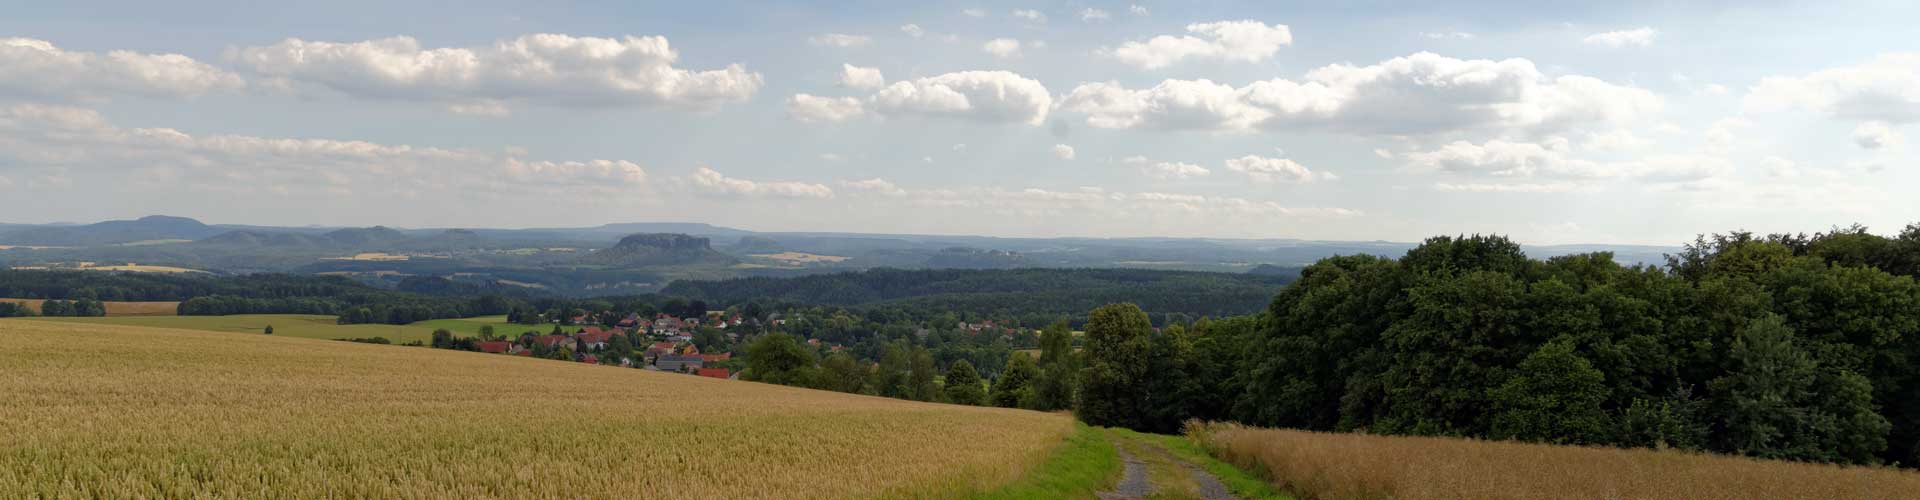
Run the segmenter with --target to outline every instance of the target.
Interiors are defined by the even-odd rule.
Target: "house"
[[[645,355],[648,357],[658,357],[672,354],[676,344],[673,342],[656,342],[647,348]]]
[[[596,326],[582,328],[576,335],[579,340],[589,348],[598,349],[604,349],[613,335],[617,333],[616,331],[604,329]]]
[[[704,367],[703,359],[699,356],[666,355],[658,358],[655,362],[655,367],[662,371],[680,371],[688,369],[696,369]]]
[[[535,337],[533,340],[535,344],[544,346],[550,349],[557,349],[563,347],[574,347],[573,339],[564,335],[545,335]]]
[[[731,351],[726,353],[712,354],[700,354],[701,357],[705,363],[712,363],[730,360],[732,356]]]
[[[589,364],[599,364],[599,359],[597,355],[587,354],[582,357],[581,362]]]
[[[498,354],[507,353],[512,347],[512,343],[505,341],[483,341],[474,343],[475,348],[481,352]]]
[[[728,379],[730,376],[730,371],[725,368],[698,368],[695,372],[698,376],[724,379]]]

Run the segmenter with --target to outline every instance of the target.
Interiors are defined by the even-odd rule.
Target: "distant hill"
[[[1002,269],[1020,267],[1027,264],[1025,257],[1019,253],[1009,251],[959,247],[954,247],[941,250],[927,259],[924,267],[933,268],[974,269]]]
[[[397,242],[408,238],[405,234],[397,230],[383,226],[376,226],[368,228],[349,228],[336,230],[325,233],[322,236],[339,244],[353,246],[388,243]]]
[[[0,235],[0,243],[15,245],[75,246],[106,245],[144,241],[177,239],[196,240],[217,234],[225,230],[206,225],[197,220],[189,218],[155,215],[133,220],[117,220],[77,226],[43,226],[20,229]]]
[[[711,263],[716,264],[730,264],[736,262],[735,258],[713,250],[709,238],[681,234],[658,233],[646,233],[626,236],[611,248],[597,251],[581,258],[582,263],[619,267],[639,267]]]
[[[255,231],[251,230],[238,230],[220,234],[200,240],[196,243],[207,245],[241,246],[250,247],[258,246],[279,247],[310,247],[327,245],[333,242],[325,237],[303,234]]]

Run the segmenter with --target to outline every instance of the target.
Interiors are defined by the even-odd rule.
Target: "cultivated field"
[[[850,257],[814,254],[792,251],[773,254],[754,254],[750,256],[792,264],[823,263],[837,263],[846,261]]]
[[[495,334],[510,338],[517,338],[520,333],[531,331],[543,335],[549,333],[553,328],[552,324],[525,325],[507,323],[505,315],[479,317],[431,320],[413,323],[408,326],[423,328],[429,331],[444,328],[459,336],[477,336],[482,326],[494,326]],[[580,327],[565,327],[566,332],[570,333]]]
[[[33,321],[0,320],[0,436],[0,498],[66,497],[401,498],[563,497],[758,498],[942,497],[1009,484],[1034,467],[1075,431],[1070,418],[1060,414],[929,404],[636,370],[476,353],[263,336]]]
[[[397,344],[413,341],[430,342],[433,329],[414,325],[395,325],[373,324],[337,325],[335,316],[319,315],[270,314],[266,315],[135,317],[115,317],[93,318],[49,317],[29,318],[33,321],[81,323],[99,325],[144,326],[261,335],[265,327],[271,325],[276,329],[273,336],[315,339],[330,339],[384,337]]]
[[[1442,438],[1376,436],[1249,428],[1230,424],[1209,424],[1188,429],[1217,456],[1248,470],[1262,471],[1286,489],[1307,498],[1324,500],[1531,499],[1590,498],[1625,499],[1913,499],[1920,493],[1920,471],[1833,466],[1639,449],[1588,448]]]
[[[171,316],[176,315],[179,302],[102,302],[108,316]],[[42,299],[18,299],[0,298],[0,302],[7,302],[24,304],[36,312],[40,311],[40,304],[46,301]]]

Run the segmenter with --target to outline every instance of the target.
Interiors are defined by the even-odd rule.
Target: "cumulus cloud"
[[[1568,182],[1548,183],[1447,183],[1443,182],[1434,184],[1434,190],[1444,192],[1497,193],[1559,193],[1573,191],[1581,187],[1577,184]]]
[[[1008,71],[964,71],[892,83],[869,98],[872,110],[886,115],[951,117],[985,122],[1043,124],[1054,102],[1047,89],[1038,81]]]
[[[1475,38],[1475,34],[1467,32],[1450,31],[1448,32],[1425,32],[1421,35],[1427,38],[1437,40],[1469,40]]]
[[[683,181],[697,192],[710,195],[732,197],[810,199],[832,199],[835,193],[828,186],[816,183],[756,181],[729,177],[709,167],[701,166],[690,176]]]
[[[841,86],[857,90],[870,91],[877,90],[885,86],[885,80],[881,71],[876,68],[859,67],[844,63],[839,81]]]
[[[1137,4],[1133,4],[1128,8],[1131,15],[1144,17],[1150,15],[1150,12],[1148,8]]]
[[[1733,171],[1731,163],[1718,155],[1690,153],[1650,155],[1622,161],[1599,161],[1576,158],[1565,139],[1551,138],[1541,142],[1522,142],[1502,140],[1491,140],[1480,143],[1454,141],[1432,150],[1407,153],[1403,155],[1409,167],[1417,171],[1464,175],[1514,178],[1547,177],[1583,180],[1612,179],[1633,179],[1664,183],[1687,182],[1725,176]]]
[[[1065,160],[1074,160],[1077,154],[1075,148],[1069,145],[1063,144],[1055,144],[1051,150],[1053,155],[1057,158]]]
[[[1661,109],[1662,100],[1647,90],[1611,84],[1594,78],[1575,75],[1547,77],[1526,59],[1488,60],[1461,60],[1424,52],[1367,66],[1332,65],[1312,70],[1300,81],[1278,79],[1255,82],[1239,88],[1206,80],[1166,80],[1149,89],[1128,89],[1115,82],[1081,84],[1062,99],[1060,110],[1085,116],[1086,124],[1100,128],[1136,128],[1184,130],[1315,129],[1364,134],[1411,135],[1478,129],[1520,129],[1550,131],[1593,122],[1625,122]]]
[[[1762,79],[1743,100],[1748,112],[1768,112],[1789,109],[1804,109],[1839,119],[1857,121],[1876,121],[1899,125],[1920,121],[1920,52],[1883,54],[1868,63],[1819,70],[1803,76],[1775,76]]]
[[[1770,177],[1788,179],[1800,177],[1800,170],[1795,162],[1782,158],[1769,156],[1761,160],[1760,165],[1763,171]]]
[[[664,37],[597,38],[535,33],[477,48],[423,48],[417,40],[404,36],[349,43],[310,41],[290,38],[274,45],[235,50],[229,55],[235,64],[284,88],[321,88],[359,98],[469,103],[479,101],[585,106],[624,105],[664,105],[703,109],[747,99],[763,86],[763,77],[737,64],[714,70],[689,70],[673,66],[679,56]]]
[[[36,99],[95,100],[121,95],[168,98],[191,98],[212,92],[242,88],[246,83],[238,76],[179,54],[148,54],[121,50],[104,53],[64,50],[47,41],[27,38],[0,38],[0,96],[10,95]]]
[[[1903,141],[1900,135],[1883,122],[1866,122],[1856,127],[1852,134],[1854,142],[1860,147],[1866,149],[1879,149],[1899,146]]]
[[[1157,179],[1175,179],[1182,180],[1206,176],[1210,175],[1211,171],[1199,165],[1185,162],[1154,161],[1141,156],[1135,156],[1124,159],[1123,163],[1134,165],[1147,175]]]
[[[1006,38],[997,38],[985,42],[982,46],[982,50],[996,57],[1005,58],[1016,56],[1020,54],[1021,44],[1018,40]]]
[[[852,97],[822,97],[803,93],[794,95],[788,99],[786,108],[790,117],[803,122],[816,123],[838,123],[847,121],[865,114],[864,104],[860,99]]]
[[[1265,183],[1273,182],[1292,183],[1301,183],[1310,182],[1325,175],[1317,175],[1306,167],[1290,159],[1261,157],[1256,155],[1248,155],[1238,158],[1228,159],[1225,166],[1228,170],[1245,174],[1253,181]]]
[[[880,178],[872,178],[863,180],[841,181],[840,185],[852,191],[873,193],[891,197],[905,196],[907,192],[891,182]]]
[[[909,23],[901,26],[899,29],[904,33],[913,38],[921,38],[927,33],[923,28],[916,24]]]
[[[845,48],[851,47],[864,46],[870,44],[872,40],[870,36],[864,35],[845,34],[837,33],[826,33],[809,37],[808,42],[817,46]]]
[[[1043,13],[1037,10],[1029,9],[1016,9],[1011,12],[1012,16],[1026,21],[1032,23],[1039,24],[1047,22],[1047,16]]]
[[[1596,33],[1583,38],[1584,43],[1612,48],[1633,47],[1648,47],[1653,43],[1659,32],[1647,26],[1634,29]]]
[[[58,177],[85,176],[122,179],[137,178],[145,185],[226,193],[266,193],[417,197],[429,194],[454,198],[473,192],[501,193],[534,190],[550,194],[582,191],[614,193],[648,185],[648,172],[636,163],[620,160],[555,161],[521,159],[522,151],[493,152],[386,144],[364,141],[302,138],[277,138],[241,135],[196,135],[169,128],[119,128],[91,109],[42,105],[17,105],[0,109],[0,166],[22,170],[50,170],[60,172]]]
[[[1241,20],[1190,24],[1185,29],[1192,34],[1180,36],[1160,35],[1145,41],[1128,42],[1110,51],[1113,57],[1124,63],[1144,69],[1159,69],[1187,59],[1198,59],[1250,63],[1271,59],[1280,47],[1290,45],[1293,39],[1287,25],[1270,25],[1254,20]]]
[[[1089,7],[1082,11],[1080,17],[1083,22],[1101,22],[1111,19],[1111,14],[1105,10]]]

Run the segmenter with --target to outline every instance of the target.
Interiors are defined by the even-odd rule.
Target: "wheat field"
[[[942,497],[995,488],[1023,475],[1075,430],[1068,415],[928,404],[725,380],[497,355],[268,336],[36,321],[0,320],[0,436],[0,498],[44,497],[391,498],[665,497],[676,498],[767,498]]]
[[[1920,471],[1811,464],[1644,449],[1591,448],[1445,438],[1360,435],[1252,428],[1231,424],[1189,424],[1188,433],[1215,455],[1244,469],[1263,473],[1283,488],[1304,498],[1320,500],[1615,499],[1677,500],[1822,499],[1920,499]]]

